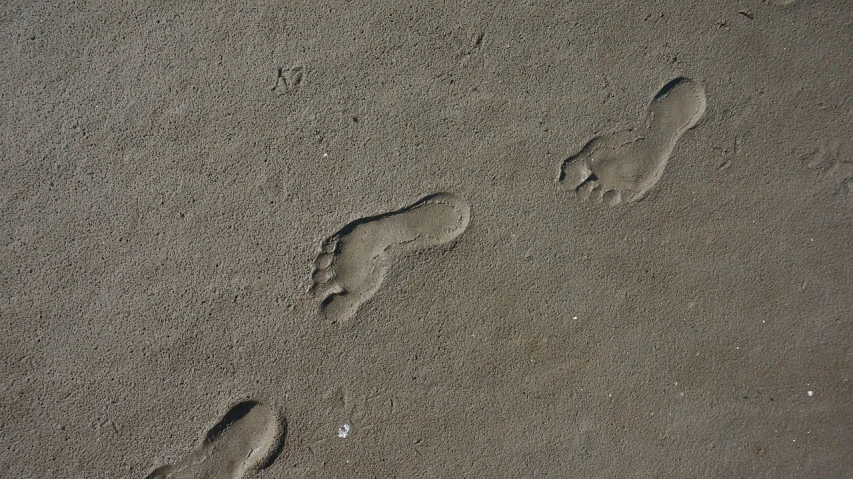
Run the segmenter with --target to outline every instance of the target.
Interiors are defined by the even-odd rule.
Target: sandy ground
[[[182,2],[5,2],[0,9],[0,325],[0,470],[15,478],[248,477],[853,477],[853,326],[853,10],[847,0],[598,2]],[[615,174],[594,154],[577,165],[593,183],[633,185],[646,191],[644,200],[599,206],[559,180],[564,163],[592,140],[626,130],[643,141],[635,163],[614,146]],[[671,101],[671,114],[654,114],[665,84],[681,77],[700,88],[707,104]],[[660,118],[675,118],[679,111],[698,120],[694,127],[654,136]]]

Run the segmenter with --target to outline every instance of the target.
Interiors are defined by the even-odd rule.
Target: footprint
[[[594,138],[584,146],[580,152],[563,162],[558,181],[569,189],[574,190],[581,201],[590,200],[611,205],[641,200],[655,185],[660,178],[676,143],[683,133],[695,126],[706,110],[706,98],[702,86],[692,80],[681,77],[668,82],[653,99],[648,110],[647,121],[642,131],[628,130]]]
[[[313,296],[322,298],[321,309],[326,316],[336,321],[348,319],[354,315],[358,308],[378,290],[394,256],[447,243],[458,237],[467,227],[470,220],[470,208],[466,201],[450,193],[438,193],[426,197],[403,209],[354,221],[324,241],[320,252],[314,263],[313,283],[309,291]]]
[[[277,71],[276,85],[271,90],[278,95],[282,95],[293,92],[302,85],[304,74],[304,68],[301,66],[295,66],[288,69],[280,68]]]
[[[199,447],[175,464],[159,467],[147,476],[146,479],[236,479],[242,477],[247,471],[261,469],[271,464],[278,454],[283,444],[285,433],[285,426],[270,407],[254,401],[245,401],[235,406],[209,431]]]

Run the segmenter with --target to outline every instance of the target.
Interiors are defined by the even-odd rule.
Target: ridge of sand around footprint
[[[218,423],[209,430],[201,444],[186,456],[173,465],[162,466],[151,472],[145,479],[240,479],[247,471],[261,469],[272,463],[278,455],[283,445],[286,432],[286,425],[269,406],[253,401],[244,401],[232,407]]]
[[[353,221],[325,240],[315,261],[312,276],[313,283],[309,291],[312,295],[321,299],[320,310],[335,321],[346,320],[353,316],[361,304],[368,300],[378,290],[390,265],[393,256],[445,244],[455,239],[465,231],[470,221],[470,207],[465,200],[451,193],[437,193],[425,197],[410,206],[394,211]]]
[[[667,83],[655,96],[648,109],[646,125],[642,131],[626,130],[591,139],[580,151],[563,162],[558,181],[567,188],[573,190],[581,201],[603,202],[611,206],[641,200],[654,187],[661,177],[676,144],[684,132],[694,127],[704,114],[707,104],[703,87],[691,79],[680,77]]]

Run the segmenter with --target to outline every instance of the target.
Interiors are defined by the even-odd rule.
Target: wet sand
[[[5,332],[0,340],[0,470],[18,478],[540,477],[847,477],[853,474],[853,314],[853,28],[853,11],[845,0],[662,2],[255,2],[174,3],[12,2],[0,13],[0,154],[0,318]]]

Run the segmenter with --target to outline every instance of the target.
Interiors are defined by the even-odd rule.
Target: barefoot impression
[[[683,133],[695,126],[705,112],[706,98],[702,86],[692,80],[681,77],[668,82],[654,98],[649,108],[645,127],[641,130],[627,130],[595,138],[588,142],[580,152],[563,162],[558,181],[567,188],[576,192],[578,199],[613,205],[640,200],[653,188],[660,178],[676,143]]]
[[[151,472],[145,479],[240,479],[250,470],[256,470],[266,467],[277,457],[284,440],[285,431],[283,423],[269,406],[253,401],[245,401],[231,408],[221,421],[210,430],[200,445],[182,459],[171,465],[162,466]]]
[[[336,321],[350,319],[359,307],[377,291],[394,257],[409,252],[448,243],[458,237],[467,227],[470,220],[470,207],[461,197],[448,193],[438,193],[424,198],[412,205],[400,210],[357,220],[349,224],[323,242],[320,253],[314,262],[313,283],[309,293],[321,299],[321,310],[330,318]]]

